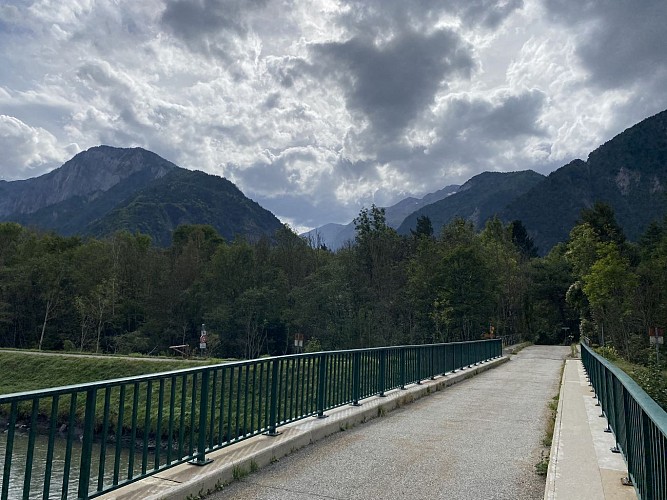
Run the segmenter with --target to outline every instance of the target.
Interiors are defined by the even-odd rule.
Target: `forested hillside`
[[[543,343],[563,342],[567,334],[584,333],[599,340],[603,329],[607,342],[628,359],[640,363],[649,363],[647,327],[667,325],[667,224],[654,223],[638,244],[628,243],[608,206],[598,204],[584,211],[567,244],[559,244],[546,256],[539,259],[523,225],[518,220],[506,226],[495,217],[478,233],[470,222],[457,218],[434,235],[429,218],[421,218],[411,236],[401,236],[387,225],[381,208],[364,209],[356,220],[356,243],[337,252],[315,248],[283,226],[272,239],[226,241],[209,225],[184,225],[175,230],[172,244],[166,248],[154,246],[148,236],[119,232],[103,239],[85,239],[37,233],[14,223],[0,223],[0,347],[80,350],[98,352],[168,354],[170,345],[188,344],[196,348],[201,322],[208,326],[210,355],[248,358],[292,352],[295,333],[304,334],[309,350],[457,341],[512,334]]]
[[[592,207],[595,202],[603,202],[613,207],[618,221],[629,239],[636,241],[644,233],[651,222],[664,216],[667,212],[667,110],[632,126],[589,154],[587,161],[575,160],[553,172],[542,182],[526,193],[514,199],[506,209],[499,214],[505,220],[521,219],[542,252],[546,254],[557,242],[565,242],[582,209]]]
[[[458,217],[471,221],[477,230],[483,228],[488,220],[498,214],[512,201],[543,181],[544,176],[529,170],[520,172],[484,172],[475,176],[462,185],[457,192],[439,201],[429,204],[407,216],[397,229],[400,234],[409,234],[410,230],[415,228],[417,221],[419,217],[429,217],[435,230],[439,232],[442,227],[448,224],[454,219]]]

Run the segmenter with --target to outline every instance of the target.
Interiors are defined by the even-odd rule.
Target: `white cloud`
[[[0,174],[6,179],[38,175],[64,162],[72,153],[103,143],[121,147],[143,146],[182,166],[227,176],[245,192],[298,228],[353,218],[362,204],[391,202],[409,193],[419,194],[464,181],[483,170],[537,169],[545,173],[587,152],[631,124],[666,107],[664,50],[665,30],[653,30],[641,37],[642,23],[655,28],[667,21],[663,2],[652,0],[634,17],[626,15],[634,3],[624,0],[608,12],[587,1],[551,0],[525,3],[519,0],[303,0],[191,0],[66,0],[30,0],[0,7],[0,80],[1,146]],[[628,43],[615,39],[613,48],[629,68],[629,75],[619,80],[616,60],[599,44],[590,44],[596,34],[603,39],[620,27]]]
[[[29,126],[15,117],[0,114],[0,151],[3,151],[3,167],[0,171],[0,179],[7,180],[12,180],[32,177],[42,172],[46,168],[53,168],[67,159],[68,151],[58,145],[56,138],[46,130]]]

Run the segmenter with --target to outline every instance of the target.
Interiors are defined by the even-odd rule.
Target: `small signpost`
[[[201,356],[204,357],[207,346],[207,334],[205,328],[205,324],[201,325],[200,343],[199,345],[201,353]]]
[[[649,339],[651,345],[655,345],[656,351],[656,362],[659,363],[659,346],[664,344],[664,328],[655,326],[653,327],[649,327]]]
[[[304,339],[304,335],[301,333],[296,333],[295,336],[294,341],[294,345],[296,349],[297,353],[301,352],[303,351]]]

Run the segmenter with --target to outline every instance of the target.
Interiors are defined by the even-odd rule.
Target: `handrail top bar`
[[[595,352],[588,346],[582,343],[581,346],[585,348],[591,355],[613,373],[625,387],[645,413],[663,434],[667,437],[667,413],[628,375],[623,371]]]
[[[224,363],[182,369],[99,381],[13,393],[0,395],[0,404],[7,404],[12,402],[92,390],[104,389],[121,385],[139,383],[146,381],[156,381],[173,377],[194,374],[223,367],[233,368],[264,363],[275,360],[305,358],[316,358],[324,354],[343,354],[361,352],[371,352],[392,349],[424,348],[449,345],[481,343],[502,340],[499,338],[494,339],[482,339],[469,341],[434,344],[391,346],[360,349],[325,351],[267,357]]]

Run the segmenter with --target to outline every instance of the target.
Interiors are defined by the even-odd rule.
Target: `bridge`
[[[569,358],[565,366],[547,485],[535,474],[547,419],[547,403],[558,391],[563,363],[570,348],[531,346],[510,360],[502,353],[499,339],[475,342],[343,351],[277,357],[27,393],[0,396],[0,409],[10,417],[0,450],[3,462],[2,498],[191,498],[211,493],[211,498],[572,498],[636,498],[667,498],[666,421],[664,411],[644,398],[641,389],[586,347],[582,347],[583,362]],[[620,486],[621,476],[632,480],[635,488]],[[62,417],[68,415],[63,437],[58,438]],[[44,439],[44,456],[40,458],[35,443]],[[612,455],[603,437],[622,453]]]

